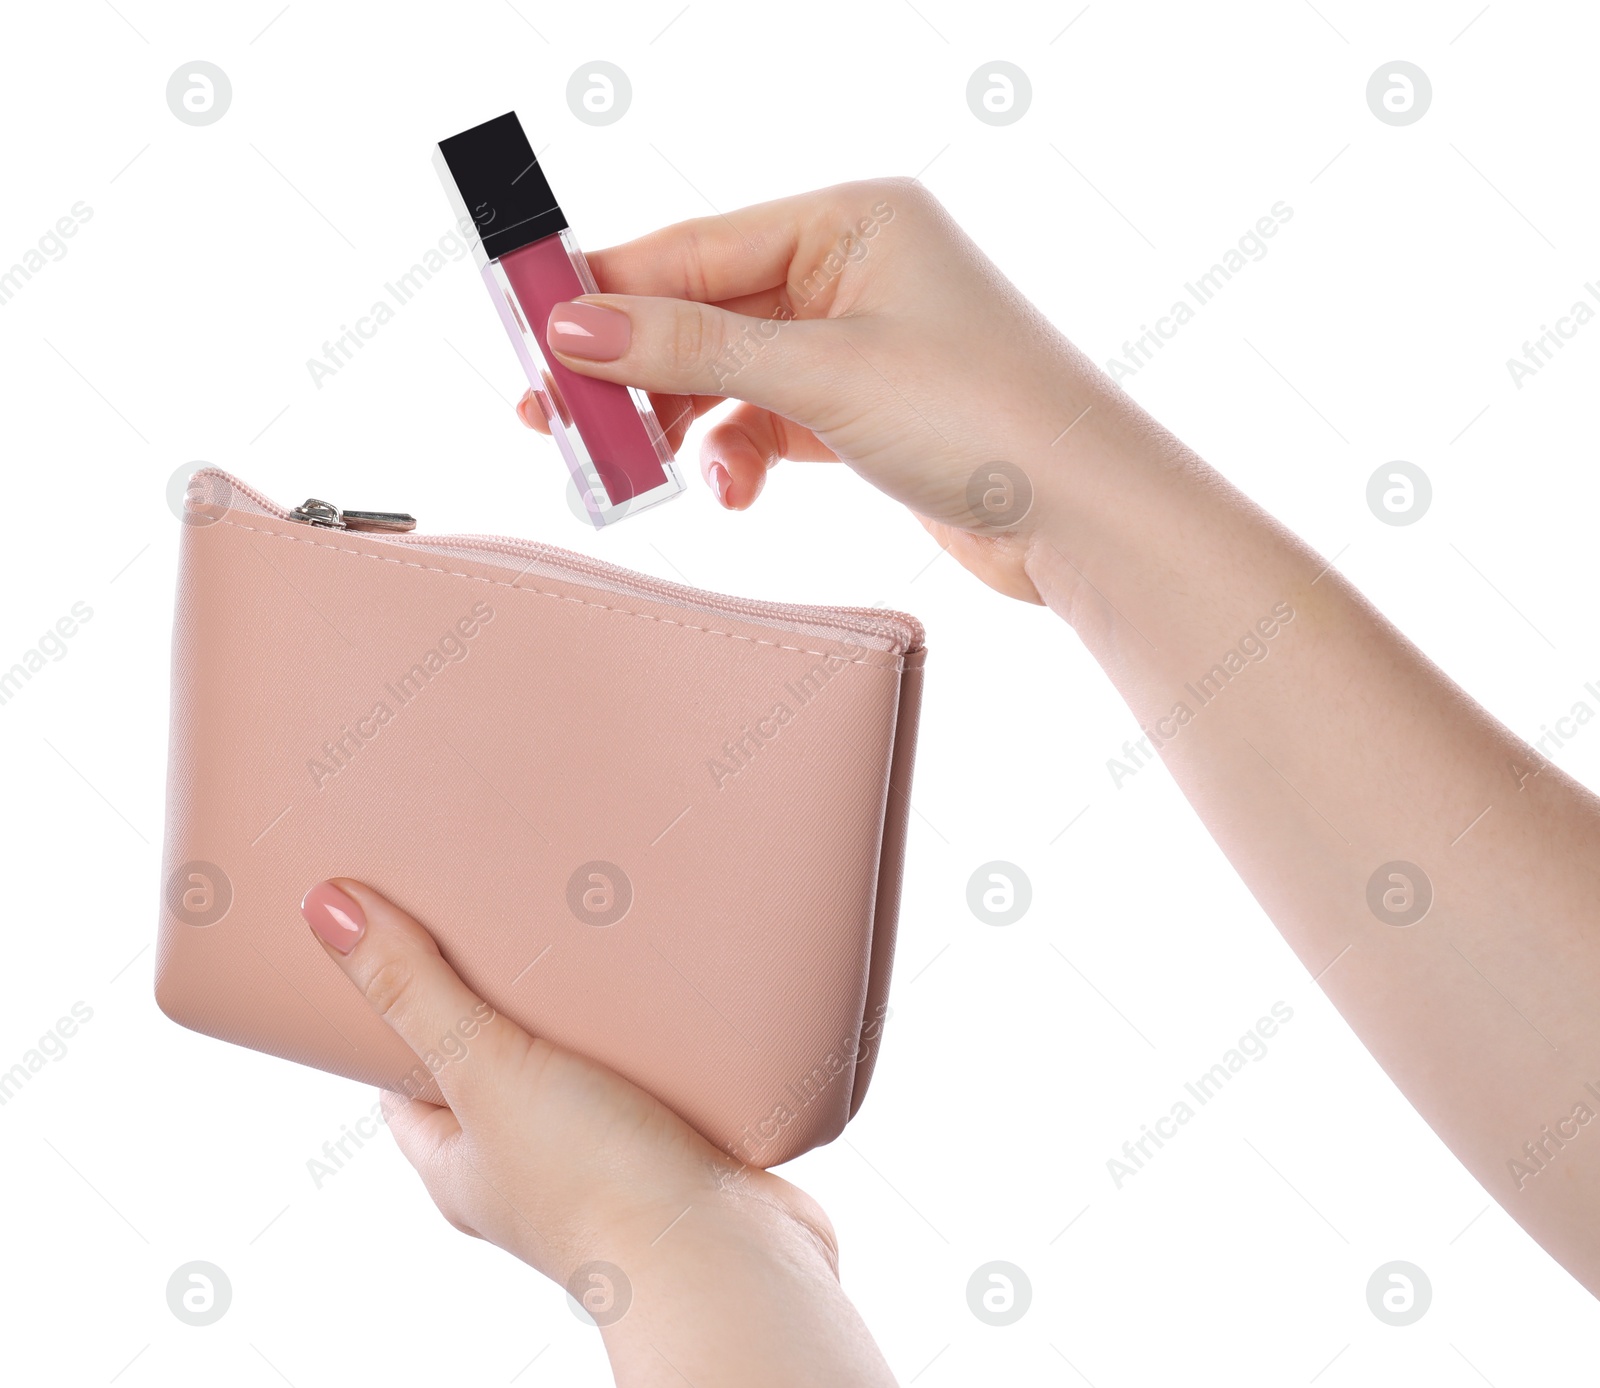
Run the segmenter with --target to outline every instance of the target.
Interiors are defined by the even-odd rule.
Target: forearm
[[[1600,1042],[1600,809],[1594,797],[1513,738],[1391,627],[1340,575],[1104,386],[1103,426],[1044,474],[1042,514],[1027,566],[1044,600],[1071,622],[1115,683],[1202,819],[1299,957],[1402,1091],[1492,1194],[1591,1291],[1600,1292],[1600,1121]],[[1422,920],[1406,925],[1407,882],[1381,880],[1369,907],[1369,885],[1383,865],[1414,863],[1431,884],[1432,906]]]
[[[894,1379],[862,1321],[840,1286],[830,1250],[816,1234],[782,1210],[736,1198],[725,1207],[695,1206],[653,1244],[640,1231],[623,1245],[633,1250],[623,1258],[631,1285],[628,1311],[603,1330],[618,1388],[680,1388],[687,1380],[700,1388],[741,1388],[754,1382],[784,1388],[825,1383],[846,1388],[893,1388]]]

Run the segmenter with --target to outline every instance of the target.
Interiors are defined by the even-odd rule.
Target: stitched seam
[[[392,556],[367,553],[312,538],[245,524],[225,518],[220,518],[220,523],[249,532],[332,550],[340,553],[505,588],[521,593],[530,593],[560,601],[570,602],[665,625],[771,648],[885,670],[898,671],[903,665],[903,656],[894,658],[893,666],[883,666],[869,659],[848,659],[835,652],[819,651],[697,625],[666,617],[550,591],[533,586],[493,579],[480,575],[450,570]]]

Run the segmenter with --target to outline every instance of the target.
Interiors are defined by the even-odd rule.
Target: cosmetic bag
[[[349,511],[316,500],[287,511],[223,471],[207,468],[191,478],[184,508],[174,630],[167,808],[155,992],[165,1014],[194,1031],[441,1104],[435,1077],[449,1055],[415,1055],[370,1008],[313,937],[297,910],[307,888],[334,875],[366,882],[422,921],[468,986],[526,1030],[602,1063],[649,1091],[734,1158],[765,1168],[837,1137],[866,1094],[886,1018],[925,652],[920,623],[895,611],[750,602],[670,584],[542,544],[484,536],[416,536],[409,516]]]

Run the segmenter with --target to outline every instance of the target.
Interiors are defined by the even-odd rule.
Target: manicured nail
[[[522,396],[517,403],[516,410],[523,423],[529,428],[537,428],[539,423],[544,422],[531,387]]]
[[[626,314],[598,306],[580,302],[562,302],[552,308],[547,325],[547,340],[553,349],[563,354],[595,361],[615,360],[627,351],[631,338],[631,323]]]
[[[301,904],[302,914],[318,938],[342,954],[348,954],[364,933],[366,923],[363,910],[357,902],[331,882],[325,881],[308,890]]]
[[[715,490],[720,506],[731,509],[728,497],[731,484],[731,478],[725,467],[720,463],[714,463],[710,466],[708,475],[712,486]]]

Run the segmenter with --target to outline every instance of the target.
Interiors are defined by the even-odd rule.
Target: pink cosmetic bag
[[[863,1101],[881,1039],[894,945],[925,650],[920,623],[896,611],[757,603],[672,585],[549,546],[493,537],[411,535],[409,517],[347,511],[316,501],[288,511],[218,469],[191,478],[184,516],[173,642],[169,778],[155,996],[167,1015],[194,1031],[439,1103],[435,1077],[451,1053],[415,1055],[372,1011],[317,943],[297,910],[307,888],[333,875],[365,881],[420,919],[469,986],[528,1031],[593,1058],[650,1091],[731,1156],[765,1168],[835,1138]]]

